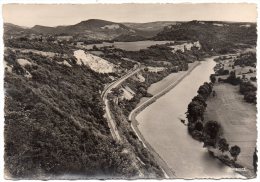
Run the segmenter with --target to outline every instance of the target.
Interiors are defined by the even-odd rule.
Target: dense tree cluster
[[[71,56],[69,60],[72,67],[60,64],[53,60],[45,57],[34,54],[24,54],[12,52],[6,52],[4,58],[8,65],[14,68],[12,72],[6,71],[5,74],[5,143],[5,167],[12,177],[18,178],[23,177],[31,178],[37,175],[74,174],[83,174],[87,177],[97,176],[118,177],[134,177],[138,174],[138,170],[127,154],[123,152],[123,146],[114,142],[111,137],[107,122],[103,116],[104,114],[103,104],[99,92],[103,89],[103,85],[107,82],[107,75],[98,74],[94,72],[87,67],[77,65]],[[21,57],[25,58],[33,64],[24,66],[19,65],[16,60]],[[32,78],[25,77],[25,71],[31,72]]]
[[[216,82],[216,78],[215,74],[211,74],[210,77],[211,84],[212,82],[213,84]]]
[[[207,130],[205,130],[204,113],[206,109],[207,103],[206,105],[206,100],[210,95],[212,92],[213,85],[214,84],[205,82],[204,84],[200,86],[197,92],[198,92],[198,95],[194,97],[190,103],[189,103],[186,115],[187,115],[188,123],[188,128],[189,132],[193,137],[198,139],[199,140],[204,140],[204,139],[206,136]]]
[[[252,103],[256,103],[257,100],[256,95],[257,88],[249,81],[244,81],[240,78],[236,76],[235,71],[231,71],[229,76],[225,79],[220,78],[219,77],[218,82],[222,82],[229,83],[233,85],[239,85],[240,90],[239,88],[240,93],[244,95],[244,100],[247,102]],[[254,81],[254,78],[253,79]]]
[[[217,70],[216,74],[219,75],[229,75],[229,70],[225,70],[224,68],[220,68],[222,69]]]
[[[51,42],[47,42],[43,43],[39,41],[25,40],[21,41],[17,39],[9,39],[5,41],[5,46],[8,47],[26,49],[32,49],[40,51],[51,52],[65,54],[71,53],[72,55],[72,49],[68,45],[62,44],[56,44]]]
[[[256,93],[257,88],[251,83],[249,82],[241,82],[240,87],[240,93],[244,95],[244,100],[245,100],[250,103],[255,103],[257,102]]]
[[[238,146],[234,146],[230,148],[228,143],[226,139],[222,137],[222,129],[220,124],[216,121],[204,121],[204,113],[206,109],[207,106],[206,101],[209,96],[210,96],[212,92],[214,95],[213,86],[213,82],[209,83],[205,82],[204,84],[200,86],[198,91],[198,95],[194,97],[188,106],[187,112],[186,113],[188,121],[188,130],[192,137],[204,143],[204,147],[211,147],[218,148],[222,153],[227,152],[229,151],[230,155],[234,158],[234,162],[236,159],[240,152],[240,148]],[[210,78],[214,83],[215,80],[215,75],[211,75]]]
[[[235,71],[232,71],[228,74],[230,75],[226,78],[228,79],[224,79],[224,82],[229,83],[233,85],[238,85],[242,82],[241,81],[240,77],[237,77]]]
[[[240,54],[234,61],[234,65],[238,65],[242,67],[243,66],[247,66],[256,67],[256,53],[254,52],[245,52],[247,53]]]
[[[171,48],[165,45],[157,45],[149,47],[148,49],[143,49],[139,51],[124,51],[124,56],[131,59],[139,61],[139,62],[144,64],[158,66],[162,66],[162,62],[168,62],[172,64],[173,66],[177,66],[179,67],[177,71],[184,71],[188,69],[188,64],[189,62],[193,62],[194,60],[198,60],[203,56],[203,52],[202,52],[198,50],[184,51],[186,52],[177,51],[173,53]]]
[[[206,100],[210,95],[212,92],[213,84],[211,83],[205,82],[204,84],[200,86],[198,91],[197,91],[199,95],[203,96]]]

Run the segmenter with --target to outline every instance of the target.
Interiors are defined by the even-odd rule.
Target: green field
[[[209,96],[207,103],[207,109],[205,115],[205,120],[213,120],[218,121],[221,125],[223,129],[224,136],[227,140],[230,146],[237,145],[241,148],[241,152],[238,158],[238,163],[249,169],[253,169],[253,154],[255,150],[256,144],[257,133],[256,124],[256,115],[257,111],[255,105],[245,102],[242,95],[239,92],[239,86],[233,86],[229,84],[225,83],[216,83],[213,89],[216,91],[217,95],[216,97]]]

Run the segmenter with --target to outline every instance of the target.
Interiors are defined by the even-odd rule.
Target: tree
[[[233,85],[237,85],[241,83],[241,79],[238,77],[236,77],[236,75],[235,71],[231,71],[229,76],[226,80],[226,82],[227,82]]]
[[[203,130],[203,125],[201,121],[197,121],[195,125],[194,130],[201,131]]]
[[[209,96],[212,91],[212,86],[213,88],[212,82],[211,84],[206,82],[204,84],[200,86],[198,91],[196,92],[201,95],[205,98],[205,99]]]
[[[119,89],[115,88],[111,89],[112,92],[115,97],[118,97],[121,93]]]
[[[210,137],[212,139],[216,139],[218,136],[220,132],[220,126],[218,122],[216,121],[209,121],[204,125],[204,129],[203,131],[205,135]]]
[[[187,117],[189,122],[194,122],[198,120],[198,119],[202,119],[203,121],[204,117],[203,119],[203,114],[205,110],[205,106],[200,103],[201,102],[194,100],[196,101],[192,101],[188,106]]]
[[[215,89],[213,92],[213,97],[217,96],[216,95]]]
[[[211,82],[214,84],[216,82],[216,78],[214,74],[211,74],[210,77]]]
[[[240,154],[241,150],[239,146],[235,145],[236,146],[232,146],[229,151],[231,155],[234,159],[234,161],[236,161],[239,154]]]
[[[99,50],[95,44],[92,49],[95,51]]]
[[[225,138],[221,138],[218,143],[219,150],[223,153],[224,152],[229,150],[229,145],[226,140]]]
[[[207,106],[206,101],[204,97],[200,95],[195,96],[192,100],[193,101],[197,101],[200,102],[205,108]]]

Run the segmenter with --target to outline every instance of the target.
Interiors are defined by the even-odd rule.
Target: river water
[[[187,127],[182,123],[180,122],[180,118],[185,118],[185,112],[187,111],[187,107],[192,98],[197,95],[197,91],[200,85],[202,85],[205,81],[209,81],[210,74],[214,73],[213,68],[216,64],[213,60],[213,58],[208,58],[199,65],[174,88],[138,114],[136,118],[139,124],[138,127],[143,136],[146,140],[155,150],[175,173],[178,179],[179,178],[237,178],[241,176],[233,171],[234,170],[226,166],[216,159],[213,158],[208,154],[207,149],[203,148],[203,144],[191,138],[187,131]]]

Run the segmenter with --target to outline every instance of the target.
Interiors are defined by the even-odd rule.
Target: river
[[[209,80],[209,75],[214,73],[213,69],[216,63],[213,60],[213,58],[208,58],[198,66],[177,85],[175,87],[152,104],[139,113],[136,118],[139,124],[138,127],[140,131],[145,139],[161,157],[175,173],[177,178],[237,178],[241,176],[232,169],[223,164],[209,155],[206,148],[203,148],[203,144],[195,140],[188,134],[186,126],[180,122],[180,118],[185,118],[185,112],[187,111],[187,107],[192,98],[197,95],[197,91],[200,85]]]

